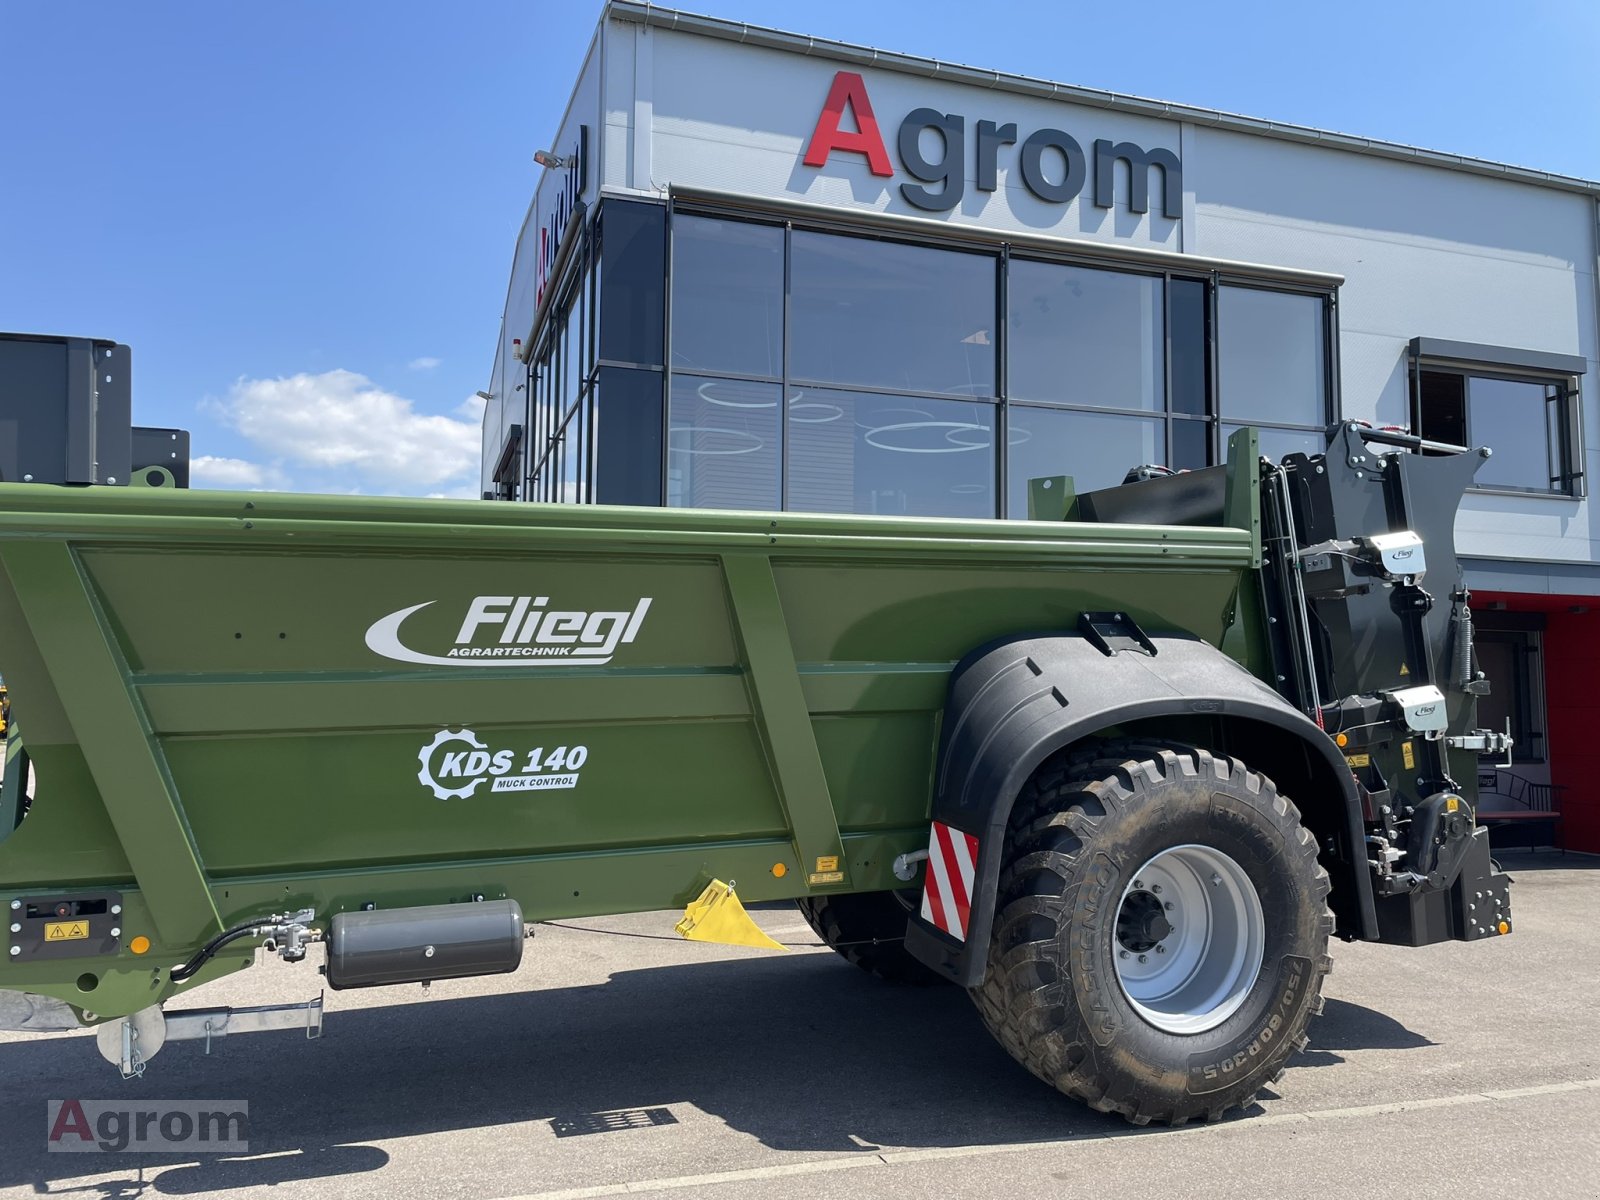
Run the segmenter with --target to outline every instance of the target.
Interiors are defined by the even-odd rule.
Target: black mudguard
[[[1006,827],[1014,800],[1029,777],[1051,754],[1115,725],[1165,716],[1249,719],[1306,742],[1312,763],[1327,763],[1327,778],[1343,798],[1350,845],[1364,847],[1364,827],[1354,779],[1337,746],[1315,724],[1240,665],[1207,643],[1185,635],[1152,636],[1149,649],[1127,647],[1111,653],[1078,634],[1012,638],[980,648],[958,663],[951,677],[935,774],[931,818],[979,840],[964,942],[919,915],[910,920],[905,949],[936,971],[967,988],[979,984],[985,971]],[[1355,869],[1344,882],[1356,886],[1363,926],[1376,924],[1369,872]]]

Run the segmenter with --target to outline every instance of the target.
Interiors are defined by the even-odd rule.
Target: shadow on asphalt
[[[1310,1044],[1307,1050],[1291,1061],[1293,1067],[1337,1065],[1346,1061],[1338,1051],[1369,1049],[1402,1050],[1426,1047],[1437,1044],[1382,1013],[1350,1002],[1328,998],[1322,1016],[1314,1020],[1308,1029]]]
[[[329,1013],[326,1036],[311,1044],[289,1033],[230,1038],[207,1058],[198,1042],[173,1043],[143,1078],[124,1085],[98,1055],[90,1037],[0,1043],[0,1184],[53,1192],[49,1182],[122,1167],[108,1159],[44,1152],[44,1097],[248,1099],[252,1158],[204,1161],[140,1154],[148,1186],[161,1193],[186,1194],[355,1175],[383,1168],[389,1155],[367,1143],[395,1137],[571,1118],[611,1110],[683,1105],[714,1115],[776,1150],[868,1154],[879,1145],[948,1146],[1131,1134],[1133,1127],[1060,1096],[1015,1064],[985,1031],[965,994],[954,987],[891,988],[830,957],[796,956],[620,971],[606,985],[429,1001]],[[1386,1016],[1332,999],[1313,1029],[1313,1063],[1342,1049],[1429,1044]],[[130,1195],[134,1166],[128,1178],[86,1194]]]

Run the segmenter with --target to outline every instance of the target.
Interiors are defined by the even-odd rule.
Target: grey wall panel
[[[597,144],[601,115],[599,42],[592,44],[566,114],[550,143],[525,147],[530,157],[529,170],[536,175],[535,193],[517,240],[497,354],[501,356],[506,375],[520,377],[520,368],[512,354],[513,339],[522,339],[526,353],[533,350],[529,337],[537,308],[542,277],[541,258],[554,254],[552,218],[561,202],[573,167],[542,170],[531,162],[532,151],[543,148],[566,157],[579,145],[581,126],[589,129],[589,154],[582,200],[590,205],[598,193]],[[520,416],[510,415],[511,422],[521,420]],[[505,395],[500,387],[495,388],[496,395]]]
[[[1489,557],[1522,557],[1558,562],[1600,562],[1591,515],[1591,501],[1556,497],[1469,493],[1463,502],[1456,524],[1457,547],[1460,554]]]
[[[1552,189],[1202,128],[1196,131],[1185,174],[1197,197],[1190,247],[1198,253],[1340,272],[1347,277],[1339,296],[1344,415],[1386,423],[1410,424],[1405,345],[1411,336],[1437,337],[1595,358],[1593,204],[1584,196]],[[1569,562],[1600,560],[1600,530],[1591,529],[1591,502],[1554,497],[1473,494],[1464,503],[1456,531],[1463,553],[1491,556],[1525,555]],[[1600,418],[1600,388],[1590,382],[1584,398],[1586,441],[1595,446]]]
[[[988,228],[1054,232],[1066,237],[1180,249],[1180,222],[1161,215],[1160,171],[1150,171],[1150,212],[1140,215],[1128,211],[1128,171],[1121,166],[1115,171],[1115,204],[1110,210],[1094,205],[1094,141],[1132,142],[1145,149],[1181,150],[1179,124],[972,87],[658,30],[654,33],[651,110],[654,118],[651,187],[672,184],[910,215],[930,215],[905,199],[900,185],[919,183],[903,168],[896,133],[907,114],[921,107],[965,118],[962,199],[942,220]],[[976,123],[985,119],[1000,124],[1015,122],[1020,140],[1045,127],[1068,133],[1084,150],[1088,178],[1080,195],[1070,203],[1045,203],[1022,187],[1018,145],[1003,147],[997,155],[997,191],[979,191],[976,176]],[[824,167],[807,167],[802,161],[835,75],[840,69],[861,73],[895,174],[887,178],[873,175],[862,154],[835,150]],[[941,153],[938,135],[927,130],[920,143],[931,158]],[[1060,155],[1050,152],[1045,169],[1052,182],[1060,180]],[[847,115],[841,129],[855,128]]]
[[[1342,415],[1382,425],[1411,425],[1407,358],[1407,340],[1399,336],[1353,330],[1346,325],[1341,328],[1342,385]]]

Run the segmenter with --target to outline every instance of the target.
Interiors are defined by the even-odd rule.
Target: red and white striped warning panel
[[[939,929],[963,941],[967,934],[979,841],[962,831],[935,821],[932,826],[921,916]]]

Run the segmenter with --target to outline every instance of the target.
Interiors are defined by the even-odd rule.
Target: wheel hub
[[[1218,1026],[1241,1007],[1260,974],[1265,938],[1265,925],[1260,898],[1251,879],[1233,858],[1213,847],[1185,844],[1166,850],[1148,860],[1135,874],[1121,897],[1116,920],[1113,959],[1119,984],[1134,1009],[1146,1022],[1170,1034],[1196,1034]]]
[[[1131,892],[1123,902],[1117,919],[1117,939],[1122,949],[1135,953],[1146,952],[1164,941],[1174,928],[1164,915],[1163,904],[1159,897],[1148,891]]]

